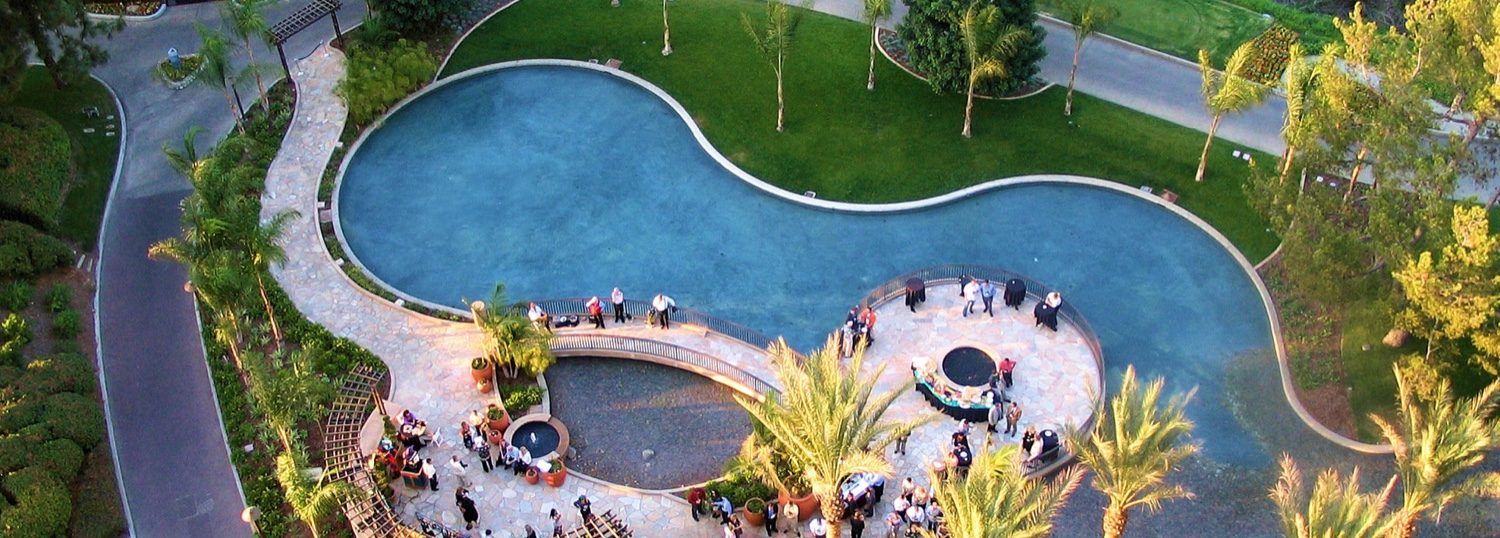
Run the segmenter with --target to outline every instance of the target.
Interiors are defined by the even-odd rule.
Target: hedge
[[[1273,0],[1226,0],[1230,3],[1259,13],[1271,15],[1275,20],[1300,35],[1301,40],[1310,55],[1320,53],[1326,45],[1341,42],[1341,35],[1333,24],[1333,17],[1324,14],[1305,11],[1296,7],[1280,4]]]
[[[16,433],[26,427],[36,423],[39,419],[44,408],[43,399],[23,396],[0,405],[0,435]]]
[[[17,505],[0,513],[0,535],[14,538],[51,537],[64,534],[72,509],[72,503],[67,486],[55,477],[48,474],[46,469],[32,467],[6,476],[1,484],[10,497],[16,499]]]
[[[60,217],[64,188],[72,177],[71,141],[63,127],[56,121],[37,111],[19,108],[0,109],[0,217],[18,219],[48,229],[55,227]]]
[[[76,393],[65,392],[49,396],[46,400],[41,419],[55,437],[70,439],[76,442],[85,449],[91,449],[103,441],[104,421],[100,405],[92,399]]]
[[[94,394],[96,380],[92,364],[87,357],[77,353],[60,353],[53,355],[35,359],[26,367],[25,372],[13,385],[18,393],[42,397],[52,394],[69,392],[86,395]]]
[[[70,482],[77,476],[82,467],[85,456],[83,449],[76,443],[68,439],[55,439],[45,443],[31,453],[31,466],[43,469],[55,477]]]
[[[5,285],[3,289],[0,289],[0,306],[13,312],[17,312],[23,310],[29,306],[31,302],[32,287],[30,283],[25,281],[16,281]]]
[[[42,233],[28,225],[12,221],[0,221],[0,279],[30,278],[73,262],[73,253],[65,243],[56,238]]]

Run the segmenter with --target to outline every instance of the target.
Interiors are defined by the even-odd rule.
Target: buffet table
[[[930,383],[917,376],[915,388],[932,406],[944,413],[957,419],[966,420],[972,423],[986,423],[991,405],[986,404],[962,402],[956,399],[947,397],[935,392]]]

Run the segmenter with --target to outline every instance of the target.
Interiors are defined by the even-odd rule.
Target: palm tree
[[[1310,143],[1312,134],[1304,126],[1308,105],[1313,97],[1316,72],[1313,65],[1305,56],[1305,50],[1299,42],[1289,48],[1289,60],[1281,85],[1286,98],[1287,110],[1281,132],[1286,145],[1282,157],[1281,168],[1279,172],[1279,183],[1284,184],[1291,171],[1298,147]]]
[[[325,482],[321,479],[310,479],[304,474],[306,469],[305,456],[300,448],[283,452],[276,457],[276,477],[285,491],[287,503],[292,507],[294,513],[307,524],[314,538],[319,536],[317,525],[318,520],[330,514],[342,500],[359,493],[359,489],[349,482]]]
[[[823,347],[802,359],[781,339],[768,349],[774,371],[783,389],[765,404],[739,396],[735,399],[768,434],[769,448],[779,457],[788,460],[792,467],[802,469],[802,478],[820,501],[823,518],[830,526],[830,535],[837,536],[840,528],[838,489],[845,478],[854,473],[890,473],[890,464],[882,458],[883,449],[903,432],[909,432],[926,420],[898,423],[882,420],[884,414],[897,397],[911,387],[911,380],[904,386],[879,395],[872,394],[885,364],[878,365],[870,375],[860,376],[865,351],[859,348],[844,367],[837,347],[831,339]]]
[[[776,129],[780,133],[784,128],[784,97],[783,84],[784,62],[791,45],[793,36],[800,19],[800,13],[794,13],[782,0],[768,0],[766,5],[768,18],[764,34],[760,33],[755,30],[748,17],[742,14],[742,22],[746,31],[752,38],[759,51],[769,62],[776,77],[777,108]]]
[[[670,42],[670,30],[668,12],[668,0],[662,0],[663,9],[664,41],[664,47],[661,52],[663,56],[669,56],[673,51]]]
[[[1473,397],[1455,400],[1448,379],[1440,378],[1430,400],[1415,395],[1405,373],[1398,364],[1394,366],[1399,398],[1399,424],[1394,424],[1377,415],[1370,415],[1392,447],[1403,496],[1394,536],[1408,538],[1415,535],[1417,522],[1425,515],[1440,516],[1444,508],[1455,499],[1472,495],[1500,496],[1500,472],[1487,471],[1464,475],[1485,459],[1486,453],[1500,446],[1500,421],[1493,420],[1500,402],[1500,381],[1493,382]]]
[[[1066,3],[1063,8],[1063,19],[1072,26],[1075,39],[1075,50],[1073,55],[1065,103],[1065,116],[1071,116],[1073,95],[1082,47],[1087,39],[1115,20],[1120,14],[1118,10],[1112,6],[1104,5],[1091,0],[1074,0]]]
[[[550,348],[554,335],[535,326],[513,305],[507,303],[504,285],[498,283],[487,306],[483,301],[471,301],[470,307],[474,322],[483,334],[483,353],[497,365],[497,374],[504,373],[506,377],[515,378],[522,370],[538,376],[556,361]]]
[[[983,80],[1008,77],[1008,60],[1017,54],[1029,39],[1031,34],[1028,30],[1011,25],[1000,25],[999,9],[993,5],[983,5],[976,0],[967,9],[960,20],[960,29],[969,66],[968,85],[962,135],[966,138],[971,137],[971,123],[975,89],[976,85]]]
[[[1204,179],[1209,151],[1220,122],[1226,114],[1241,112],[1261,102],[1267,94],[1267,87],[1247,79],[1246,74],[1255,51],[1252,41],[1240,45],[1231,56],[1222,72],[1213,68],[1208,51],[1199,49],[1199,64],[1202,81],[1201,92],[1212,118],[1195,180],[1201,183]]]
[[[1079,467],[1069,467],[1048,481],[1028,478],[1020,463],[1020,455],[1017,445],[1006,443],[993,453],[987,443],[976,455],[967,476],[961,478],[951,472],[947,477],[931,476],[932,500],[942,507],[949,538],[1029,538],[1046,536],[1051,533],[1055,516],[1082,481],[1083,473]],[[938,538],[938,534],[922,529],[922,536],[929,538]]]
[[[241,73],[235,71],[231,62],[228,43],[225,37],[217,31],[195,23],[201,42],[198,54],[203,61],[199,74],[194,80],[194,84],[220,91],[223,95],[239,130],[243,132],[244,128],[237,100],[233,94],[233,90],[241,79]]]
[[[190,181],[194,180],[202,163],[197,150],[195,142],[197,137],[204,130],[200,127],[192,126],[184,133],[182,146],[180,150],[164,142],[162,146],[163,153],[171,167]]]
[[[1163,405],[1161,401],[1164,381],[1158,377],[1142,387],[1138,382],[1133,364],[1125,370],[1118,393],[1109,400],[1108,413],[1087,438],[1075,429],[1068,430],[1069,444],[1076,452],[1079,460],[1095,472],[1092,486],[1109,498],[1102,525],[1104,538],[1118,538],[1124,534],[1131,508],[1143,506],[1152,511],[1158,510],[1163,501],[1179,498],[1192,498],[1193,494],[1181,485],[1166,485],[1166,477],[1186,459],[1198,451],[1198,446],[1185,442],[1193,428],[1192,422],[1185,418],[1185,407],[1196,389],[1173,397]]]
[[[869,64],[867,90],[875,90],[875,62],[878,43],[878,20],[887,17],[891,14],[891,0],[864,0],[864,17],[869,22],[871,30],[871,38],[869,54]]]
[[[307,342],[302,349],[288,353],[277,352],[268,356],[257,353],[246,353],[246,362],[251,382],[250,389],[258,410],[262,412],[266,421],[276,433],[285,449],[289,451],[294,449],[293,433],[300,422],[318,420],[327,403],[334,397],[332,384],[317,371],[317,365],[329,359],[327,351],[315,342]]]
[[[247,244],[249,257],[255,272],[255,277],[259,293],[275,340],[279,350],[282,337],[263,277],[270,269],[272,265],[280,265],[286,262],[286,252],[279,242],[285,234],[287,226],[301,214],[293,209],[286,209],[275,214],[252,230]]]
[[[264,14],[264,7],[273,0],[227,0],[221,8],[221,16],[228,24],[230,33],[239,40],[247,53],[249,65],[256,66],[253,43],[257,40],[265,41],[269,27]],[[263,110],[269,112],[268,94],[259,69],[252,68],[249,72],[253,74],[259,93],[259,100]]]
[[[1319,474],[1310,498],[1306,496],[1300,471],[1292,457],[1284,454],[1280,461],[1280,476],[1276,485],[1268,494],[1277,508],[1286,538],[1316,538],[1327,537],[1350,538],[1374,538],[1387,536],[1395,521],[1383,512],[1396,484],[1394,475],[1379,494],[1363,494],[1359,492],[1359,468],[1355,468],[1347,480],[1331,469]]]

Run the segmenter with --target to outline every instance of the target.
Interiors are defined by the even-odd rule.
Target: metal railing
[[[557,336],[552,345],[553,353],[570,354],[601,353],[621,353],[632,356],[650,357],[687,366],[689,370],[703,370],[723,377],[741,385],[759,396],[776,391],[775,387],[755,376],[726,362],[696,351],[672,344],[649,339],[610,335],[564,335]]]
[[[745,343],[755,348],[764,350],[776,340],[760,332],[742,325],[715,317],[694,309],[680,307],[669,317],[673,323],[696,325]],[[560,299],[535,300],[538,305],[553,316],[572,314],[587,319],[586,308],[588,298],[566,298]],[[633,317],[644,320],[651,306],[649,301],[626,299],[625,304],[625,311]],[[608,298],[603,297],[605,318],[612,316],[612,307]]]

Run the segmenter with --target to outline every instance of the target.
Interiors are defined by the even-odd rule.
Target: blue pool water
[[[664,290],[685,305],[777,335],[804,349],[816,346],[855,301],[877,284],[909,270],[944,263],[973,263],[1007,267],[1056,286],[1087,316],[1101,339],[1111,380],[1130,362],[1149,375],[1162,375],[1179,391],[1198,385],[1200,394],[1189,410],[1206,455],[1219,462],[1265,466],[1271,456],[1233,417],[1223,395],[1226,366],[1233,358],[1272,349],[1269,327],[1258,292],[1233,257],[1201,230],[1165,209],[1126,194],[1090,187],[1050,184],[1007,188],[924,211],[868,216],[819,211],[771,197],[729,174],[705,153],[670,106],[635,84],[608,75],[564,66],[504,69],[456,81],[407,105],[370,136],[350,161],[339,195],[341,227],[352,251],[375,275],[404,292],[434,302],[462,307],[463,299],[487,297],[497,280],[505,282],[513,299],[606,295],[614,285],[636,299]],[[1260,402],[1286,407],[1280,393]]]

